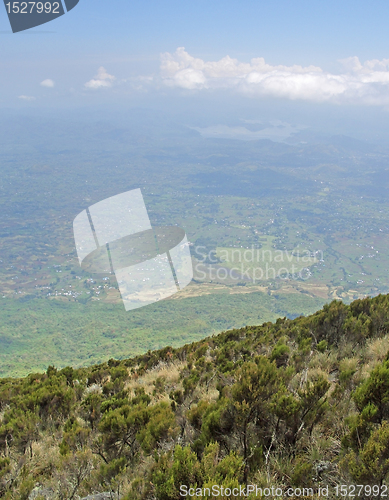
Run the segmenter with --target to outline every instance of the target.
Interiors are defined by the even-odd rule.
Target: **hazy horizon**
[[[110,113],[119,115],[139,107],[165,113],[176,121],[198,130],[206,136],[252,140],[264,138],[280,141],[299,133],[303,139],[315,135],[345,135],[383,145],[387,144],[386,130],[389,124],[389,67],[388,36],[385,24],[389,6],[381,1],[368,6],[361,2],[315,4],[306,0],[290,3],[284,0],[269,4],[244,1],[237,5],[231,1],[182,3],[170,0],[162,5],[154,1],[132,4],[119,0],[113,4],[82,0],[71,12],[51,22],[21,33],[12,34],[5,11],[0,17],[0,40],[3,46],[2,67],[3,84],[0,105],[3,116],[13,115],[59,113],[72,109],[73,119],[79,114],[81,121],[85,112],[99,119]]]

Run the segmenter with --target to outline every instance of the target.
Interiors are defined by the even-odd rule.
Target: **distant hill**
[[[327,487],[334,498],[341,485],[361,484],[360,496],[367,498],[384,491],[389,472],[389,295],[355,301],[348,306],[335,300],[313,315],[292,320],[281,318],[272,323],[232,330],[177,349],[169,347],[127,360],[110,360],[106,363],[76,370],[70,367],[59,370],[50,365],[46,373],[35,373],[21,379],[0,379],[0,497],[7,499],[53,499],[106,498],[174,500],[190,490],[206,498],[213,485],[218,487],[219,499],[233,498],[232,489],[254,484],[261,488],[299,488],[302,496],[316,496]]]

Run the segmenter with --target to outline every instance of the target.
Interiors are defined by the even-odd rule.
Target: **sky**
[[[262,136],[253,134],[253,123],[262,124],[262,130],[278,129],[275,138],[309,129],[328,134],[343,134],[374,141],[385,141],[389,124],[389,4],[381,0],[370,3],[360,1],[274,0],[212,0],[176,1],[81,0],[74,9],[62,17],[33,29],[12,34],[5,9],[0,11],[1,78],[0,110],[20,112],[57,112],[66,108],[99,110],[131,108],[136,106],[167,110],[186,120],[187,124],[209,135],[254,139]]]

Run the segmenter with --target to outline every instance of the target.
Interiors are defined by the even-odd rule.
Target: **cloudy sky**
[[[169,109],[187,116],[188,124],[213,136],[234,135],[250,138],[266,137],[270,128],[275,127],[281,135],[311,128],[325,132],[342,133],[362,137],[365,130],[370,139],[385,137],[389,121],[389,3],[379,0],[369,5],[366,1],[272,0],[211,0],[175,1],[81,0],[79,5],[59,19],[25,32],[12,35],[5,9],[0,16],[0,27],[2,91],[0,95],[0,108],[19,109],[108,108],[142,106]],[[247,127],[247,123],[262,123],[262,131]]]

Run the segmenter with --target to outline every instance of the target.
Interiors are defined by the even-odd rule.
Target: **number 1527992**
[[[17,14],[30,14],[35,13],[42,14],[40,13],[53,14],[60,14],[59,8],[60,6],[59,2],[24,2],[14,1],[6,3],[7,12]]]

